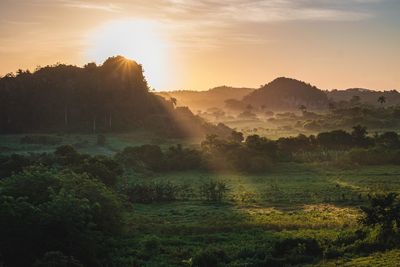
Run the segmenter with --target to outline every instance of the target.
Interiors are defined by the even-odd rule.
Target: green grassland
[[[195,188],[204,180],[219,179],[226,181],[230,189],[228,200],[221,204],[211,203],[195,199],[191,200],[152,204],[134,204],[128,216],[131,237],[127,242],[137,245],[132,247],[130,253],[135,256],[150,253],[151,257],[146,258],[146,266],[188,266],[188,262],[196,251],[210,247],[216,247],[224,251],[238,262],[231,262],[229,266],[246,266],[255,259],[246,258],[246,255],[257,255],[257,251],[263,252],[269,250],[273,241],[285,237],[313,237],[323,244],[338,237],[341,233],[356,230],[360,214],[359,206],[366,204],[368,194],[374,192],[400,192],[400,168],[396,166],[387,166],[360,168],[345,170],[332,169],[328,170],[320,166],[299,164],[281,164],[269,173],[258,175],[248,175],[229,173],[183,172],[168,174],[155,174],[144,177],[132,175],[128,178],[139,182],[164,181],[181,184],[189,184]],[[326,260],[314,263],[318,266],[381,266],[395,266],[400,254],[397,250],[364,257],[350,256],[333,261]],[[150,235],[156,249],[144,252],[143,245]],[[161,261],[165,265],[159,265]]]
[[[7,135],[2,135],[0,138],[0,154],[10,154],[15,153],[22,154],[31,152],[36,153],[53,152],[59,145],[71,145],[81,153],[86,153],[94,155],[98,154],[110,156],[128,146],[137,146],[145,144],[156,144],[166,148],[178,142],[186,145],[190,145],[199,142],[199,140],[179,140],[171,138],[162,138],[147,131],[138,131],[130,133],[114,133],[105,135],[107,140],[105,146],[97,146],[97,135],[91,134],[29,134]],[[21,142],[21,139],[26,136],[34,136],[45,137],[51,139],[58,139],[54,144],[25,144]]]
[[[255,266],[249,264],[262,259],[275,241],[287,237],[312,237],[323,245],[336,238],[342,233],[354,231],[359,227],[360,206],[367,204],[369,193],[400,192],[400,166],[371,166],[367,167],[349,166],[342,168],[324,163],[279,163],[266,173],[254,175],[227,172],[193,171],[161,173],[137,173],[128,170],[123,178],[128,183],[166,182],[189,186],[194,191],[194,197],[168,202],[145,204],[133,204],[127,208],[125,226],[128,234],[123,238],[122,249],[118,250],[116,257],[121,256],[121,266],[190,266],[192,258],[197,252],[208,248],[221,249],[231,259],[228,266]],[[0,137],[0,154],[39,152],[53,152],[56,147],[63,144],[72,144],[81,153],[112,155],[125,147],[151,143],[165,148],[178,142],[173,139],[162,139],[144,132],[106,135],[107,141],[105,146],[96,145],[97,135],[57,135],[61,141],[53,145],[23,144],[19,141],[25,135],[8,135]],[[342,258],[317,260],[308,266],[396,266],[400,258],[400,250],[394,250],[370,255],[346,255]],[[224,180],[229,189],[226,199],[221,203],[207,202],[195,196],[202,182],[208,180]],[[185,145],[196,146],[197,141],[179,141]]]

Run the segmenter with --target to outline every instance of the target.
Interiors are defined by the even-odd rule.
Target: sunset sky
[[[400,1],[396,0],[236,0],[228,1],[204,0],[100,0],[96,1],[82,0],[0,0],[0,76],[20,68],[33,70],[38,65],[42,66],[59,62],[80,66],[92,60],[100,63],[109,56],[120,54],[142,63],[151,86],[158,90],[172,90],[179,89],[202,90],[221,85],[257,87],[279,76],[285,76],[307,81],[323,89],[358,87],[383,90],[400,89]]]

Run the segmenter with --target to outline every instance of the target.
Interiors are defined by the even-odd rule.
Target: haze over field
[[[400,266],[400,118],[400,39],[400,0],[229,0],[0,0],[0,267],[301,267],[359,266],[382,267]]]
[[[150,85],[158,90],[203,90],[222,85],[256,88],[277,77],[283,76],[311,82],[321,89],[342,89],[356,87],[379,89],[397,89],[400,83],[399,66],[400,20],[399,16],[400,2],[396,0],[360,0],[338,1],[285,0],[255,1],[251,0],[219,1],[135,0],[131,1],[117,0],[108,1],[70,0],[15,1],[11,0],[1,0],[0,5],[0,74],[4,75],[19,68],[32,70],[38,65],[42,66],[58,62],[81,65],[91,61],[102,62],[110,56],[121,54],[142,64]]]

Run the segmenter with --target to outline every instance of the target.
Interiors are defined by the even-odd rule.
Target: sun
[[[166,87],[169,78],[168,71],[168,41],[162,36],[159,23],[150,21],[134,20],[119,20],[106,23],[93,31],[89,33],[87,40],[88,46],[86,53],[86,59],[97,63],[101,63],[110,56],[121,55],[127,58],[134,60],[143,66],[145,76],[148,81],[150,86],[158,90]]]

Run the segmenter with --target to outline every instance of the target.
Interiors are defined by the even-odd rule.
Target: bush
[[[101,183],[94,180],[83,174],[79,175],[71,172],[57,172],[48,170],[42,167],[31,167],[18,174],[5,179],[0,186],[0,250],[2,254],[2,259],[7,266],[32,266],[34,262],[47,262],[52,254],[42,258],[43,255],[49,251],[58,251],[72,257],[89,266],[101,266],[100,261],[108,261],[107,254],[109,240],[121,230],[121,205],[118,197]],[[58,260],[64,260],[64,256],[57,255]]]
[[[191,262],[191,266],[194,267],[215,267],[219,266],[220,263],[223,263],[227,261],[227,256],[223,250],[221,249],[213,248],[209,247],[209,248],[204,249],[197,252],[193,257]]]
[[[178,199],[190,196],[191,192],[190,188],[186,186],[181,186],[175,185],[168,181],[166,182],[142,183],[138,183],[127,186],[126,192],[129,202],[140,203],[162,202],[167,201],[174,201]]]
[[[217,181],[215,180],[211,180],[207,182],[203,182],[200,187],[200,196],[207,200],[207,201],[220,202],[225,198],[227,193],[229,189],[227,185],[224,181],[219,180]]]
[[[143,146],[131,147],[127,147],[122,151],[115,155],[115,159],[127,167],[131,167],[136,168],[143,166],[150,170],[158,170],[162,169],[163,165],[163,154],[160,147],[156,145],[141,145]]]
[[[73,170],[79,173],[86,173],[92,177],[101,181],[108,186],[115,187],[119,176],[123,175],[123,170],[121,166],[114,160],[110,158],[103,156],[93,156],[95,157],[90,157],[84,160],[82,163],[75,167],[73,167]]]
[[[22,155],[14,154],[10,156],[5,156],[0,158],[0,179],[11,176],[13,173],[17,173],[21,172],[24,168],[32,164],[32,161],[27,157]]]
[[[385,195],[376,195],[370,199],[370,205],[368,206],[361,207],[364,216],[360,221],[366,226],[380,226],[379,238],[386,241],[389,245],[389,241],[393,239],[399,233],[400,229],[400,202],[396,193],[390,193]]]
[[[276,243],[273,250],[272,255],[275,258],[279,258],[284,259],[285,262],[289,264],[300,264],[315,261],[315,259],[321,258],[323,251],[319,244],[315,239],[311,238],[286,238]]]

